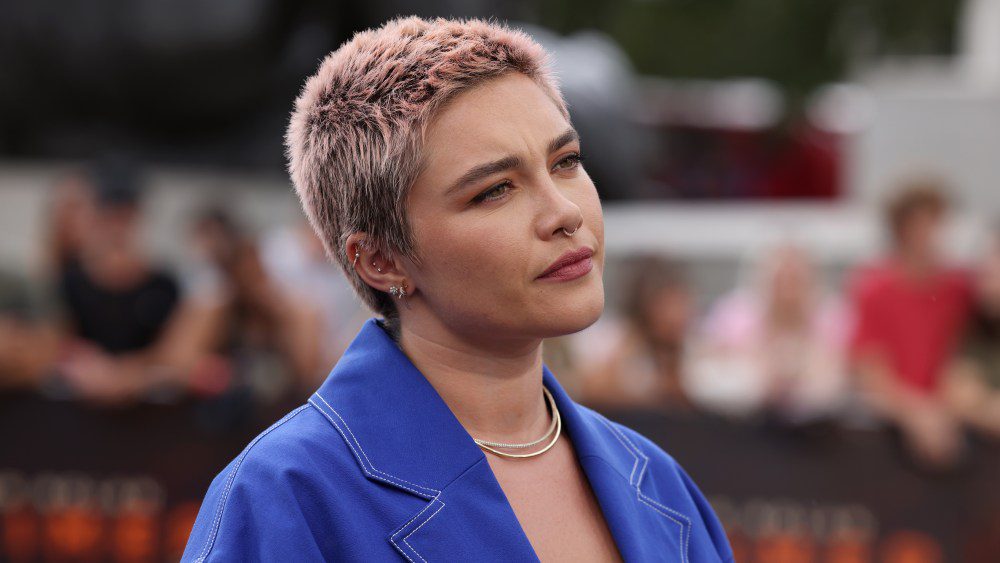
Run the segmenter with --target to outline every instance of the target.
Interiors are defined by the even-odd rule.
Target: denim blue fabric
[[[376,318],[367,321],[321,387],[303,404],[255,438],[211,483],[184,552],[183,561],[529,561],[539,561],[481,450],[426,379],[399,348]],[[554,397],[563,419],[563,430],[571,440],[618,547],[627,561],[665,561],[683,563],[732,563],[732,553],[722,527],[698,488],[673,458],[642,435],[572,401],[545,365],[542,380]]]

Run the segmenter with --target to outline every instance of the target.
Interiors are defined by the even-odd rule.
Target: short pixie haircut
[[[456,95],[509,72],[519,72],[533,79],[569,121],[568,109],[550,68],[548,53],[524,32],[488,20],[405,17],[391,20],[377,28],[359,32],[324,59],[315,74],[307,80],[295,104],[285,139],[290,177],[308,220],[321,239],[327,256],[336,260],[367,308],[391,321],[399,315],[390,296],[367,285],[355,271],[345,249],[346,238],[353,232],[367,232],[366,247],[387,257],[397,252],[419,264],[419,253],[414,242],[405,207],[409,191],[424,166],[422,150],[429,122]]]

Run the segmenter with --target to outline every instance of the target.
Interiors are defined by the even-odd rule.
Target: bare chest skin
[[[577,562],[605,562],[622,560],[585,474],[579,465],[570,441],[564,434],[551,450],[536,457],[523,459],[506,459],[487,452],[486,456],[497,479],[538,557],[544,562],[568,561]]]

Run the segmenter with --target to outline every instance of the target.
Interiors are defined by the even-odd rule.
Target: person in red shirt
[[[886,214],[892,245],[887,256],[858,270],[853,276],[851,289],[856,315],[856,324],[851,343],[851,357],[863,391],[870,404],[900,431],[906,445],[918,461],[929,467],[939,469],[952,465],[959,458],[963,441],[957,421],[949,412],[941,389],[942,375],[970,310],[971,286],[968,273],[947,264],[939,247],[940,235],[948,210],[948,203],[943,190],[934,184],[926,182],[906,186],[887,205]]]

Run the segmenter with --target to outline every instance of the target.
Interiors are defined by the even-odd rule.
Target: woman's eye
[[[569,155],[556,164],[556,167],[563,170],[569,170],[574,168],[582,163],[583,159],[582,155],[578,153],[573,154]]]
[[[483,192],[474,198],[473,202],[480,203],[486,201],[495,201],[503,198],[510,189],[510,182],[504,182]]]
[[[485,202],[496,201],[503,199],[512,188],[511,183],[507,181],[490,188],[476,196],[472,201],[477,204]],[[555,167],[560,170],[572,170],[581,164],[583,160],[582,154],[577,153],[573,153],[564,158],[557,163]]]

